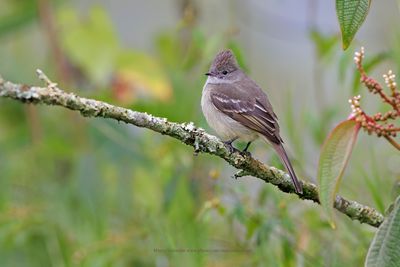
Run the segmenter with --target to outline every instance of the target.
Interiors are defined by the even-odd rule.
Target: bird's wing
[[[255,95],[249,93],[246,89],[240,88],[233,83],[231,84],[212,84],[208,85],[213,87],[210,94],[212,102],[217,109],[243,125],[267,137],[270,141],[278,144],[282,142],[282,140],[279,134],[279,128],[276,116],[271,107],[265,94],[262,92]]]

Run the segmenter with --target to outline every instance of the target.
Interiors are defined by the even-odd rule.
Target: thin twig
[[[242,171],[242,174],[247,174],[251,175],[276,186],[283,192],[296,194],[289,175],[282,171],[273,167],[269,167],[257,160],[247,155],[237,152],[232,153],[226,148],[225,144],[216,137],[208,134],[203,129],[195,127],[193,123],[178,123],[170,122],[166,119],[112,105],[101,101],[83,98],[71,93],[67,93],[55,86],[49,79],[45,79],[47,87],[40,87],[23,85],[5,81],[0,78],[0,97],[5,97],[20,101],[24,103],[30,103],[61,106],[69,109],[79,111],[84,117],[98,117],[109,118],[152,130],[159,133],[170,136],[182,142],[195,148],[197,152],[206,153],[218,156],[226,161],[231,165]],[[336,196],[334,205],[337,210],[346,215],[352,219],[377,227],[383,222],[384,216],[373,208],[344,198],[340,196]],[[319,203],[317,186],[312,183],[301,181],[303,185],[303,194],[297,194],[301,199],[308,200]],[[45,78],[44,74],[40,77]]]
[[[396,149],[400,150],[400,144],[396,142],[393,138],[389,136],[385,136],[385,139],[389,141],[387,142],[390,142]]]

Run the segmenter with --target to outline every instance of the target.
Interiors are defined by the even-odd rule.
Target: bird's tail
[[[302,185],[297,178],[297,177],[292,166],[290,161],[284,148],[282,143],[278,144],[270,142],[271,143],[278,154],[282,162],[285,166],[293,182],[295,189],[296,192],[300,194],[304,193],[303,192]]]

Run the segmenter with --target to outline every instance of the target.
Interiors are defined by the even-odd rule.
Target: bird
[[[201,107],[205,118],[210,127],[214,129],[218,136],[220,136],[231,152],[234,151],[233,142],[239,139],[248,142],[243,152],[249,153],[247,151],[251,143],[258,138],[260,138],[272,145],[284,165],[290,176],[297,194],[302,194],[303,190],[302,185],[298,179],[283,145],[283,141],[280,135],[280,130],[277,116],[274,112],[266,93],[239,67],[235,56],[231,50],[223,50],[216,55],[206,75],[208,76],[203,88],[201,99]]]

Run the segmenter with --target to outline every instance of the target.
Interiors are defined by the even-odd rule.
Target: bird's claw
[[[237,149],[233,147],[232,142],[233,141],[223,141],[223,142],[231,154],[237,151]]]
[[[238,172],[233,175],[232,174],[232,178],[237,180],[238,178],[243,177],[249,175],[251,175],[248,171],[244,170],[239,170]]]
[[[252,156],[251,152],[244,150],[242,151],[241,152],[241,153],[243,156],[252,157]]]

